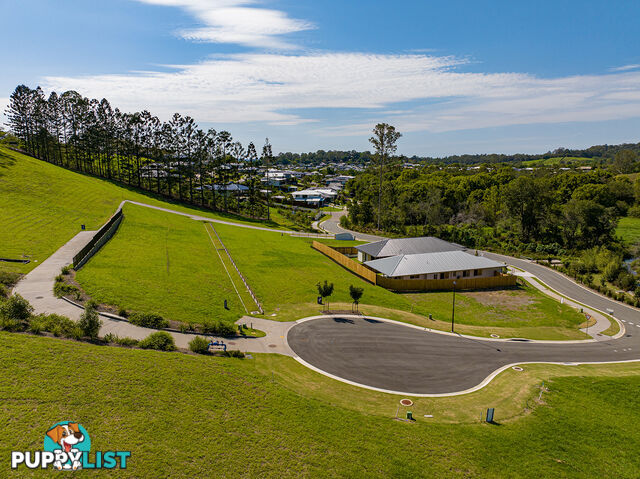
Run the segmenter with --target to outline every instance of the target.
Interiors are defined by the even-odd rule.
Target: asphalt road
[[[604,311],[612,309],[615,317],[623,321],[627,332],[622,338],[596,342],[551,344],[547,343],[479,340],[439,334],[395,324],[367,319],[327,318],[299,323],[288,331],[288,343],[297,356],[313,366],[333,375],[370,387],[416,394],[441,394],[463,391],[477,386],[492,373],[505,365],[528,362],[600,362],[640,360],[640,311],[592,292],[551,269],[528,261],[491,253],[483,253],[486,257],[506,262],[531,273],[558,292],[593,308]],[[337,224],[342,213],[336,213],[322,226],[330,232],[347,232]],[[366,240],[376,240],[380,238],[356,233],[357,237]]]
[[[384,237],[362,233],[357,232],[345,229],[341,227],[339,223],[340,217],[344,216],[347,213],[345,211],[341,211],[337,212],[331,212],[331,217],[323,222],[320,227],[330,233],[337,234],[346,232],[351,233],[355,236],[357,240],[372,242],[378,241],[384,239]]]

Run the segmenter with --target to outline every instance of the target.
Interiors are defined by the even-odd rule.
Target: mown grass
[[[76,279],[91,297],[102,303],[111,304],[133,311],[158,313],[167,319],[192,323],[201,323],[206,320],[217,319],[233,321],[242,316],[245,312],[207,232],[203,223],[184,217],[126,203],[123,210],[124,218],[117,233],[76,275]],[[223,308],[225,298],[229,309]]]
[[[587,164],[595,162],[592,158],[580,157],[552,157],[552,158],[523,161],[522,164],[525,166],[554,166],[562,164],[567,164],[578,163]]]
[[[332,309],[350,309],[349,284],[365,288],[360,310],[368,314],[375,314],[377,308],[381,308],[394,319],[426,324],[435,329],[444,329],[451,318],[452,292],[434,292],[414,294],[397,294],[367,283],[310,247],[311,240],[262,231],[247,232],[227,225],[217,225],[216,229],[263,305],[268,316],[278,320],[292,320],[319,313],[321,308],[315,302],[317,296],[316,283],[326,280],[334,283],[334,292],[330,299]],[[520,289],[479,293],[456,293],[456,322],[471,327],[476,331],[485,330],[484,335],[494,332],[504,337],[526,335],[535,339],[574,339],[587,337],[577,328],[585,319],[578,312],[549,298],[531,287],[527,286]],[[437,321],[424,323],[429,314]]]
[[[204,211],[157,199],[151,194],[146,194],[93,177],[73,172],[21,154],[0,146],[0,257],[17,258],[27,255],[32,261],[28,265],[0,262],[0,270],[25,273],[32,269],[80,231],[80,225],[85,224],[88,230],[98,229],[115,211],[120,202],[127,199],[217,219],[236,221],[247,224],[257,223],[231,215]],[[273,221],[262,226],[280,227],[277,222]]]
[[[635,244],[640,242],[640,218],[628,217],[624,217],[619,220],[618,225],[616,229],[616,236],[620,237],[626,244],[631,245]]]
[[[83,343],[0,332],[0,417],[6,439],[0,446],[0,468],[8,470],[11,450],[41,450],[44,433],[53,424],[64,419],[79,421],[91,434],[92,450],[131,450],[127,471],[95,471],[91,474],[121,477],[459,477],[637,477],[640,473],[640,436],[635,425],[640,418],[639,377],[610,378],[598,377],[610,369],[581,370],[580,377],[557,377],[545,383],[550,391],[543,393],[543,403],[517,419],[505,421],[505,411],[496,408],[497,426],[475,423],[451,425],[437,422],[441,411],[453,408],[478,410],[496,404],[491,397],[435,399],[431,408],[416,402],[413,424],[393,420],[399,397],[379,395],[344,385],[347,393],[323,391],[327,379],[306,370],[300,375],[308,389],[276,373],[285,363],[298,369],[292,358],[275,358],[275,364],[264,363],[261,356],[252,361],[95,346]],[[521,408],[535,400],[538,391],[533,383],[523,395],[511,399]],[[623,375],[639,373],[629,366],[611,366],[610,372]],[[41,476],[41,471],[17,470],[16,477]],[[576,369],[568,367],[552,371],[553,375],[572,374]],[[434,422],[421,416],[423,410],[434,414]],[[509,372],[504,378],[507,382],[518,374]]]

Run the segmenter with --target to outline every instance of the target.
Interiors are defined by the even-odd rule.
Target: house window
[[[410,275],[410,279],[419,279],[420,277],[420,275]]]
[[[474,276],[480,276],[481,274],[481,270],[477,269],[475,270],[474,271]]]
[[[449,277],[449,273],[447,272],[445,273],[440,273],[440,279],[448,279]]]
[[[470,275],[470,271],[466,270],[464,271],[463,272],[463,277],[469,277]]]

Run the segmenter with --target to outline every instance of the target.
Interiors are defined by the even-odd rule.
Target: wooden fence
[[[429,279],[422,279],[406,280],[393,278],[389,278],[382,276],[377,276],[377,284],[387,289],[400,292],[417,291],[452,290],[454,281],[456,281],[456,290],[466,290],[485,289],[516,286],[517,277],[512,275],[499,275],[501,276],[470,278],[450,279],[437,280]]]
[[[408,280],[389,278],[379,275],[365,266],[347,257],[342,253],[353,254],[358,251],[352,247],[331,247],[313,240],[312,247],[330,258],[337,263],[364,279],[375,285],[397,292],[422,291],[453,290],[453,281],[456,281],[456,290],[462,290],[485,289],[503,287],[511,287],[516,285],[517,277],[510,275],[503,275],[491,277],[468,278],[435,280],[420,279]]]
[[[100,249],[116,232],[124,216],[121,207],[110,219],[108,222],[99,229],[87,245],[78,253],[73,257],[73,268],[78,271],[93,255],[97,253]]]
[[[337,263],[364,279],[375,285],[377,278],[377,274],[373,271],[366,267],[349,258],[335,249],[316,241],[312,241],[312,247],[330,258]]]

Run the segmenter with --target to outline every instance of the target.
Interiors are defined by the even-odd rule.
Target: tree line
[[[47,97],[40,87],[33,89],[21,84],[12,93],[6,115],[13,134],[21,140],[23,150],[30,155],[56,165],[126,184],[164,196],[215,210],[231,211],[257,217],[269,216],[260,192],[259,168],[273,162],[272,148],[267,138],[260,157],[253,143],[249,143],[246,148],[227,131],[201,130],[192,117],[176,113],[167,121],[162,121],[148,111],[125,113],[111,106],[108,100],[89,99],[74,91],[67,91],[59,95],[54,91]],[[242,182],[247,189],[238,187],[237,182]]]
[[[630,179],[601,169],[586,172],[541,170],[533,172],[518,171],[508,166],[484,167],[471,171],[464,168],[438,168],[430,165],[419,169],[404,169],[400,166],[391,164],[381,172],[380,166],[371,168],[348,183],[347,192],[352,197],[346,222],[357,229],[382,231],[400,235],[434,235],[472,247],[489,247],[501,250],[532,252],[554,255],[612,244],[618,217],[629,215],[636,215],[640,206],[640,179],[632,183]]]

